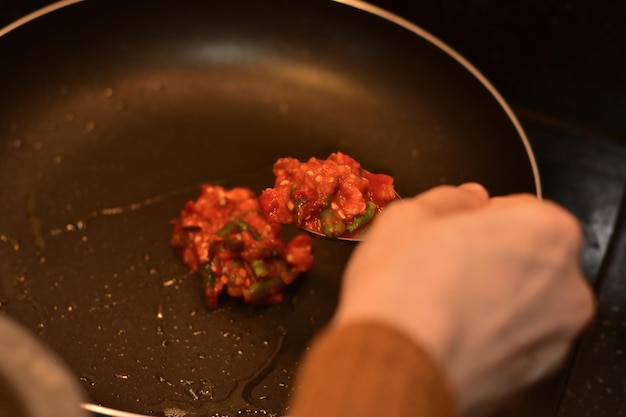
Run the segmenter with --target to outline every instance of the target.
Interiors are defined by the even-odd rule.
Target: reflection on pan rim
[[[144,415],[127,412],[122,411],[101,406],[89,403],[85,403],[80,405],[83,409],[92,413],[96,416],[122,417],[149,417]]]

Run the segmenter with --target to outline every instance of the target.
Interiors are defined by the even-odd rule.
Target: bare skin
[[[593,294],[582,274],[579,263],[582,236],[579,224],[571,214],[555,204],[527,195],[491,198],[482,186],[472,183],[457,187],[443,186],[388,206],[368,233],[368,240],[357,247],[345,272],[340,305],[331,325],[337,328],[364,321],[378,321],[399,330],[430,353],[441,366],[451,386],[461,415],[469,416],[482,415],[492,410],[501,400],[551,373],[561,363],[576,337],[595,312]]]

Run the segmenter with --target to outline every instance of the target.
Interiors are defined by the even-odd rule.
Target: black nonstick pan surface
[[[134,413],[157,415],[279,415],[286,412],[297,364],[312,337],[327,321],[335,309],[342,271],[354,245],[321,240],[315,243],[316,266],[290,287],[282,305],[252,307],[227,298],[212,312],[204,306],[199,278],[189,273],[170,247],[171,223],[188,199],[196,199],[201,183],[251,187],[257,191],[273,184],[271,165],[278,157],[323,157],[340,150],[359,160],[368,170],[393,175],[400,195],[408,196],[440,184],[480,181],[495,195],[522,192],[541,193],[533,155],[519,124],[499,94],[473,67],[432,36],[409,23],[363,3],[345,4],[325,0],[207,1],[89,0],[60,3],[2,32],[0,39],[0,310],[31,329],[66,361],[93,404]]]

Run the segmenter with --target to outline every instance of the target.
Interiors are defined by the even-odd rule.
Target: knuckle
[[[597,305],[594,293],[590,286],[581,272],[577,270],[577,273],[573,274],[574,282],[572,291],[570,293],[570,308],[571,314],[568,315],[572,329],[575,333],[579,331],[592,320],[596,313]]]
[[[562,235],[568,241],[576,243],[577,245],[581,243],[583,235],[582,227],[579,220],[570,212],[553,203],[548,203],[553,212],[550,221],[553,222],[555,230]]]
[[[588,285],[584,285],[584,291],[582,296],[583,302],[582,300],[583,305],[582,309],[583,320],[585,324],[591,321],[595,315],[597,310],[597,304],[595,295],[592,289]]]
[[[583,236],[582,227],[578,219],[571,213],[555,203],[548,201],[540,201],[536,200],[528,209],[529,215],[537,222],[537,226],[545,231],[550,233],[562,242],[569,243],[576,247],[581,246]]]

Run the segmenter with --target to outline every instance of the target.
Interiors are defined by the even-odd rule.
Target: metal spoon
[[[300,229],[318,238],[343,241],[350,242],[359,242],[364,241],[364,236],[371,225],[371,223],[376,219],[372,219],[369,223],[360,229],[356,235],[331,237],[319,232],[314,231],[307,229],[302,226],[295,226]],[[396,198],[391,201],[402,200],[402,199],[398,193],[394,190]]]

